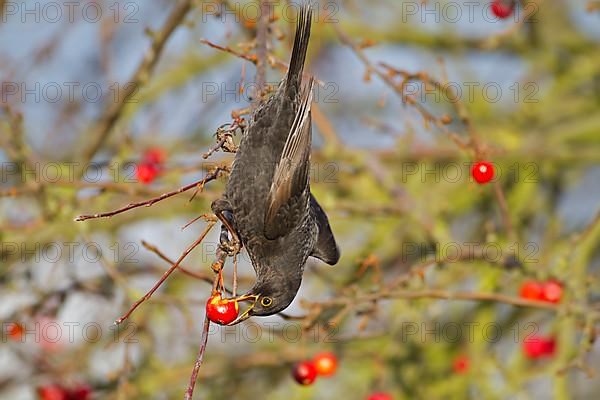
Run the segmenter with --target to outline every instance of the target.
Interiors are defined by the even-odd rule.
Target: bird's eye
[[[263,297],[261,300],[261,305],[265,307],[270,307],[272,305],[273,301],[271,297]]]

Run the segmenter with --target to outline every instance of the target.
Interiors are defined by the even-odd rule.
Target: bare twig
[[[202,334],[200,347],[197,356],[190,378],[189,384],[184,396],[184,400],[191,400],[193,397],[193,393],[198,376],[199,370],[202,364],[205,351],[207,346],[208,336],[210,325],[210,321],[206,313],[205,316]],[[213,291],[217,289],[221,275],[220,273],[215,276],[213,282]]]
[[[487,301],[508,304],[521,307],[527,307],[545,309],[555,311],[559,311],[559,305],[542,301],[529,300],[497,293],[469,292],[457,292],[435,289],[413,290],[383,290],[373,293],[359,296],[351,300],[354,302],[367,302],[378,301],[384,299],[432,299],[455,300]],[[334,299],[328,302],[320,303],[321,306],[328,305],[346,305],[349,299]]]
[[[269,11],[269,4],[267,0],[260,0],[260,14],[257,25],[256,46],[256,56],[257,60],[256,67],[256,77],[257,91],[254,104],[258,104],[260,100],[263,90],[266,84],[266,66],[268,53],[267,49],[268,37]]]
[[[89,219],[104,218],[109,218],[113,216],[142,206],[149,207],[156,203],[168,198],[195,188],[202,187],[208,182],[216,179],[221,171],[225,171],[225,167],[218,167],[206,175],[203,179],[182,187],[174,191],[165,193],[152,199],[135,203],[131,203],[119,209],[108,212],[89,215],[81,215],[74,219],[77,221],[84,221]]]
[[[237,296],[238,276],[238,263],[237,252],[233,257],[233,279],[232,294],[234,297]]]
[[[371,62],[366,55],[360,45],[354,43],[352,39],[337,26],[333,25],[341,42],[351,48],[357,56],[363,63],[367,70],[368,75],[375,73],[378,77],[398,94],[404,103],[413,106],[422,116],[426,124],[434,124],[438,129],[444,133],[459,147],[463,149],[467,149],[468,145],[460,136],[448,129],[447,124],[443,117],[438,118],[430,112],[422,105],[416,101],[413,97],[407,95],[405,91],[405,84],[411,80],[423,80],[421,74],[408,74],[400,84],[394,81],[393,74],[384,73]]]
[[[216,44],[206,39],[200,39],[200,42],[218,50],[226,52],[231,54],[239,58],[252,62],[253,64],[257,64],[257,57],[254,55],[248,55],[234,50],[229,47]]]
[[[208,283],[212,283],[212,278],[210,275],[202,273],[192,271],[178,264],[177,268],[183,273],[187,275],[206,282]],[[156,246],[149,243],[143,240],[142,241],[142,246],[155,254],[161,259],[165,261],[171,265],[174,265],[176,262],[171,259],[159,250]]]
[[[210,329],[210,321],[206,315],[205,316],[200,347],[198,353],[192,372],[190,378],[189,384],[184,396],[184,400],[191,400],[193,397],[193,393],[198,376],[199,370],[202,364],[204,355],[207,346],[209,327]]]
[[[92,159],[107,138],[121,116],[128,100],[147,82],[155,67],[158,61],[167,41],[178,26],[180,26],[188,13],[192,9],[193,0],[182,0],[175,8],[168,18],[160,31],[152,33],[152,41],[151,45],[137,69],[124,87],[123,94],[115,101],[111,101],[103,114],[97,122],[91,136],[91,143],[85,151],[83,157],[86,163]]]
[[[152,295],[162,284],[170,275],[174,271],[178,268],[180,263],[186,258],[188,254],[203,241],[209,232],[216,223],[215,221],[210,221],[204,231],[197,240],[188,247],[177,260],[163,275],[147,293],[132,305],[128,311],[121,317],[116,320],[115,323],[117,325],[121,323],[129,317],[135,310],[141,304],[152,296]]]

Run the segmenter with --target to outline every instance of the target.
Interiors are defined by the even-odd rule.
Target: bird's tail
[[[287,75],[286,84],[286,88],[294,88],[298,89],[302,80],[303,69],[309,42],[312,18],[312,10],[310,2],[304,2],[301,6],[297,23],[293,49]]]

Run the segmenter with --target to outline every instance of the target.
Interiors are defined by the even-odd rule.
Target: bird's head
[[[237,319],[227,325],[235,325],[247,319],[252,316],[267,316],[275,314],[287,308],[294,299],[298,291],[300,284],[300,280],[295,280],[287,281],[284,279],[273,279],[256,283],[252,289],[244,295],[238,297],[237,301],[250,303],[249,307],[239,315]]]

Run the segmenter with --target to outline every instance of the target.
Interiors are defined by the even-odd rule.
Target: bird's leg
[[[231,256],[232,256],[240,252],[242,245],[238,235],[233,225],[232,207],[228,201],[224,199],[216,199],[211,205],[211,209],[220,221],[222,222],[220,238],[220,245],[221,249]],[[231,235],[231,239],[229,239],[229,235]]]

